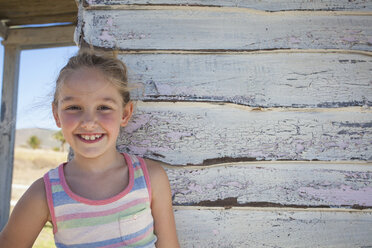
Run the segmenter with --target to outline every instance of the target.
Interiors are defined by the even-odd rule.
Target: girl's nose
[[[94,129],[96,126],[96,119],[94,114],[92,113],[85,113],[82,120],[81,127],[88,130]]]

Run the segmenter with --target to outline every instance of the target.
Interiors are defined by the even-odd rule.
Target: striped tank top
[[[107,248],[128,247],[155,247],[154,243],[158,240],[154,233],[153,219],[150,206],[151,200],[151,190],[149,177],[145,162],[142,158],[133,155],[123,154],[127,163],[129,172],[129,184],[122,192],[108,199],[102,200],[91,200],[77,195],[72,192],[66,182],[64,175],[63,168],[66,163],[56,168],[51,170],[44,175],[44,179],[48,205],[52,221],[55,243],[58,248],[103,247]]]

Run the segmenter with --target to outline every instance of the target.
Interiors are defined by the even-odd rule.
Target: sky
[[[20,58],[20,67],[18,93],[16,125],[16,129],[29,128],[43,128],[57,130],[59,129],[55,124],[52,116],[51,107],[54,85],[60,69],[67,63],[68,59],[78,51],[78,47],[62,47],[58,48],[37,49],[29,50],[22,50]],[[0,68],[1,90],[2,88],[4,52],[4,48],[1,44],[0,49]]]

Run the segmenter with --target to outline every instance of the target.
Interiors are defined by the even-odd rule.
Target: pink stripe
[[[52,221],[53,229],[53,234],[55,234],[58,230],[56,223],[57,223],[56,220],[53,203],[52,195],[51,186],[49,178],[49,174],[48,172],[43,176],[45,186],[47,201],[48,206]]]
[[[104,248],[113,248],[120,247],[124,245],[129,245],[137,242],[149,235],[149,234],[153,232],[154,228],[152,227],[145,233],[132,239],[125,241],[123,241],[119,243],[113,244],[107,246],[101,247]]]
[[[153,232],[154,228],[152,226],[147,232],[141,235],[129,240],[125,241],[125,243],[129,245],[130,244],[136,243],[137,242],[144,238]]]
[[[80,213],[66,214],[68,215],[59,216],[56,218],[58,222],[59,221],[65,221],[75,219],[84,218],[88,218],[104,216],[117,213],[126,209],[134,206],[138,204],[148,202],[148,199],[144,198],[140,199],[138,199],[118,207],[111,209],[103,211],[96,212]]]
[[[116,195],[110,198],[102,200],[93,200],[82,197],[72,192],[67,183],[64,174],[63,166],[59,166],[58,170],[61,184],[66,193],[73,199],[79,202],[84,203],[90,205],[103,205],[111,203],[116,201],[120,199],[130,192],[133,187],[134,183],[134,174],[133,165],[131,160],[128,154],[124,153],[123,154],[123,155],[126,161],[129,171],[129,183],[128,185],[123,191]]]
[[[151,206],[152,199],[152,195],[150,179],[149,174],[147,168],[147,166],[144,160],[142,159],[144,158],[138,157],[139,161],[140,161],[141,167],[142,168],[146,183],[148,192],[149,193],[150,205]]]

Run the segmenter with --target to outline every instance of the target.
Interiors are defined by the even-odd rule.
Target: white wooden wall
[[[142,85],[142,94],[139,90],[134,96],[139,100],[133,120],[122,132],[118,144],[119,149],[163,162],[171,182],[178,234],[182,247],[372,247],[372,2],[363,0],[333,0],[321,1],[301,0],[191,1],[171,0],[88,0],[80,3],[79,20],[75,38],[81,46],[90,45],[98,48],[119,51],[119,57],[128,65],[131,82]]]

